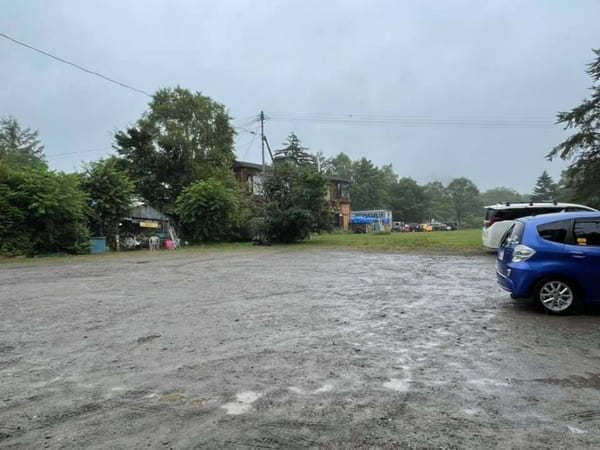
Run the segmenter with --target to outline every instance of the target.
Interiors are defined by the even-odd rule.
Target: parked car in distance
[[[431,222],[430,226],[431,225],[433,229],[433,231],[449,231],[449,227],[446,224],[438,222]]]
[[[430,232],[434,230],[432,225],[431,224],[423,223],[425,224],[421,224],[421,231],[426,232]]]
[[[567,203],[548,202],[544,203],[508,203],[492,205],[486,207],[486,214],[483,225],[482,236],[483,245],[491,249],[497,249],[503,236],[512,225],[516,219],[529,216],[536,216],[542,214],[565,212],[590,211],[596,211],[595,209],[582,205]]]
[[[453,231],[458,230],[458,223],[456,222],[448,222],[446,223],[447,227],[448,232],[449,231]]]
[[[421,229],[421,225],[417,223],[410,223],[405,225],[405,231],[414,232],[422,231]]]
[[[392,231],[402,232],[405,231],[405,225],[403,222],[395,221],[392,224]]]
[[[580,212],[578,213],[558,213],[518,219],[511,226],[497,251],[496,273],[499,285],[511,293],[513,298],[529,298],[533,296],[541,306],[551,313],[562,314],[570,312],[581,302],[600,302],[600,212]]]

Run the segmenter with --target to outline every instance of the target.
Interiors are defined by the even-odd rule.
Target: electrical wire
[[[247,154],[250,149],[255,141],[256,141],[257,135],[258,134],[254,134],[252,138],[247,146],[241,159],[244,160],[245,160]]]
[[[344,113],[332,114],[306,113],[271,113],[269,117],[270,121],[291,122],[301,121],[308,122],[316,122],[324,124],[365,125],[381,125],[390,124],[407,127],[426,127],[447,126],[493,128],[533,128],[554,126],[555,124],[542,117],[537,116],[521,117],[512,116],[511,118],[497,117],[481,117],[457,116],[449,118],[413,115],[373,115]]]
[[[116,150],[112,148],[108,149],[104,148],[105,149],[94,149],[78,151],[62,153],[54,154],[45,154],[44,157],[47,158],[62,158],[68,156],[76,155],[81,154],[87,154],[97,152],[107,152]]]
[[[153,97],[150,93],[114,79],[95,71],[84,67],[80,65],[57,56],[18,40],[4,33],[0,33],[0,37],[4,38],[14,43],[32,50],[55,60],[65,64],[69,65],[89,74],[93,75],[125,88],[152,98]]]

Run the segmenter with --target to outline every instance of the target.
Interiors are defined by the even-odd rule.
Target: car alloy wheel
[[[541,285],[538,292],[538,297],[540,302],[545,308],[554,313],[563,313],[573,306],[575,298],[573,290],[566,282],[558,280],[550,280]]]

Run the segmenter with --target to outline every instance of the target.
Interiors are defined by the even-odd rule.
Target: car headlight
[[[529,259],[536,253],[535,250],[525,245],[520,244],[515,247],[513,253],[512,262],[516,263],[519,262],[525,261]]]

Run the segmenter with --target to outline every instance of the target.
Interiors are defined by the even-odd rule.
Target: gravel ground
[[[479,448],[600,447],[600,315],[590,312],[565,318],[545,315],[527,303],[514,301],[496,286],[492,256],[472,257],[260,249],[238,252],[162,252],[39,264],[7,265],[0,268],[0,448],[295,448],[314,447],[337,448],[375,447],[396,448]]]

